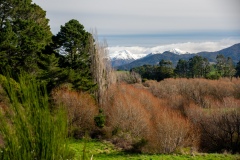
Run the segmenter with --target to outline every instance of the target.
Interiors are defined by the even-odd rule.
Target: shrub
[[[133,71],[132,72],[124,71],[117,71],[116,73],[117,77],[117,81],[120,83],[126,83],[130,84],[137,83],[141,83],[142,80],[140,75],[137,73]]]
[[[226,151],[234,153],[240,152],[240,129],[239,131],[240,125],[240,116],[239,107],[238,109],[234,108],[231,108],[227,109],[218,109],[212,110],[208,113],[204,113],[201,117],[200,121],[198,122],[200,125],[202,130],[201,139],[201,147],[203,151],[212,152],[222,152],[226,150]]]
[[[224,150],[234,153],[239,152],[239,126],[240,122],[239,117],[239,109],[240,103],[239,99],[240,91],[239,93],[240,79],[236,78],[228,79],[226,78],[217,80],[195,79],[186,79],[166,79],[163,81],[158,82],[154,81],[146,81],[144,84],[148,89],[151,92],[162,101],[162,105],[175,110],[183,116],[185,117],[185,122],[181,122],[183,129],[185,124],[194,129],[188,131],[190,133],[195,130],[192,134],[201,136],[199,140],[192,139],[194,143],[199,146],[200,150],[207,152],[221,152]],[[152,126],[161,126],[160,130],[165,126],[169,127],[162,130],[168,131],[171,125],[166,125],[160,120]],[[170,118],[172,116],[167,116],[165,124],[168,120],[173,122],[168,124],[177,124],[183,117],[173,123],[174,119]],[[175,130],[172,129],[169,135],[174,134]],[[173,142],[171,147],[174,147],[174,141]],[[160,114],[158,117],[165,116]],[[188,139],[191,140],[191,135]],[[181,128],[177,130],[180,132]],[[171,128],[177,128],[177,126]],[[170,112],[166,112],[166,114]]]
[[[84,136],[86,132],[90,133],[90,132],[94,131],[95,125],[94,120],[94,116],[98,115],[97,114],[97,110],[98,110],[94,100],[92,96],[87,93],[72,91],[68,88],[62,87],[64,88],[58,88],[54,89],[51,95],[54,103],[57,106],[63,106],[67,109],[68,117],[69,135],[71,135],[75,137],[76,138],[80,138]]]
[[[115,85],[110,87],[105,96],[103,107],[103,109],[106,114],[106,128],[114,134],[110,138],[116,145],[124,149],[134,151],[150,153],[172,153],[178,148],[186,146],[192,146],[193,142],[191,134],[192,132],[192,127],[189,121],[176,111],[174,111],[170,108],[164,106],[164,101],[161,100],[153,96],[150,92],[145,89],[141,88],[135,88],[134,86],[125,84],[121,84],[119,85]]]
[[[3,112],[3,110],[0,111],[0,122],[1,120],[0,134],[2,138],[3,144],[0,149],[0,159],[17,159],[21,160],[26,159],[64,159],[71,158],[66,143],[67,130],[66,125],[67,120],[65,112],[61,109],[55,110],[53,116],[50,111],[48,101],[48,97],[45,88],[40,86],[35,80],[28,79],[26,75],[19,75],[19,89],[15,90],[15,85],[8,80],[5,85],[6,91],[9,99],[10,105],[9,104],[8,109]]]
[[[103,114],[103,110],[101,109],[99,109],[99,114],[98,115],[94,117],[94,121],[97,127],[102,128],[104,127],[106,119],[105,120],[105,115]]]
[[[222,101],[224,98],[229,97],[236,97],[239,93],[238,88],[240,81],[240,80],[234,79],[231,81],[228,79],[213,80],[199,79],[187,79],[181,78],[183,79],[166,79],[162,81],[158,82],[154,81],[148,81],[143,85],[147,86],[150,91],[151,92],[157,97],[161,99],[167,100],[169,103],[174,102],[174,99],[177,99],[181,101],[186,105],[192,103],[192,102],[201,107],[205,108],[209,108],[213,106],[212,103],[216,103],[213,101]]]

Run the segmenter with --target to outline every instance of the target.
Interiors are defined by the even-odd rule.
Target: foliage
[[[48,92],[50,92],[53,88],[58,86],[65,82],[66,77],[67,77],[67,71],[59,67],[59,58],[54,54],[40,54],[38,64],[40,71],[38,72],[40,72],[37,77],[40,81],[46,85],[47,87]]]
[[[170,108],[164,106],[162,101],[155,97],[149,92],[147,90],[143,89],[136,88],[130,85],[121,84],[112,86],[108,89],[104,98],[103,109],[106,115],[106,124],[104,128],[106,133],[106,137],[110,139],[115,145],[125,150],[130,151],[136,151],[146,153],[173,153],[177,148],[181,148],[185,146],[193,145],[192,140],[193,136],[198,139],[192,131],[191,124],[182,115],[175,111]]]
[[[172,62],[170,61],[162,60],[159,62],[159,66],[144,65],[139,67],[133,68],[132,67],[131,72],[135,72],[140,74],[143,79],[151,79],[159,81],[165,79],[165,78],[169,78],[173,77],[174,74],[173,73]]]
[[[0,85],[4,86],[2,87],[6,89],[7,88],[9,84],[13,86],[14,86],[14,87],[17,91],[20,87],[18,83],[13,79],[12,78],[8,78],[5,76],[0,74]]]
[[[188,63],[189,67],[189,77],[194,78],[206,77],[207,73],[209,73],[209,63],[207,59],[205,58],[200,57],[202,56],[194,56],[194,57],[189,59]]]
[[[129,72],[130,71],[116,71],[117,82],[120,83],[126,83],[130,84],[137,83],[141,83],[142,79],[141,81],[141,76],[137,73],[133,71]]]
[[[91,34],[85,31],[83,26],[76,20],[71,20],[64,25],[56,36],[52,36],[48,23],[49,21],[46,17],[46,12],[40,7],[30,0],[23,1],[11,0],[2,0],[0,4],[1,11],[0,16],[0,65],[1,69],[6,69],[12,72],[13,78],[16,79],[16,74],[22,71],[29,73],[47,85],[47,88],[49,92],[55,87],[67,82],[72,83],[74,88],[84,91],[92,91],[97,87],[93,80],[93,76],[91,71],[92,55],[94,51],[93,39]]]
[[[92,35],[84,30],[84,27],[76,20],[72,19],[63,26],[61,26],[61,28],[57,35],[53,37],[54,45],[56,46],[56,50],[58,54],[63,55],[63,57],[58,65],[62,68],[66,68],[68,77],[66,78],[66,82],[72,83],[74,86],[74,88],[85,91],[95,88],[93,87],[97,85],[93,82],[93,80],[91,72],[91,56],[90,52],[93,46],[91,45],[92,43]]]
[[[103,110],[101,109],[99,109],[99,114],[96,116],[94,118],[95,123],[97,127],[102,128],[104,127],[106,119],[105,120],[105,115],[103,114]]]
[[[66,129],[67,125],[66,124],[67,121],[65,112],[61,109],[54,111],[54,117],[52,114],[49,107],[48,98],[45,88],[40,86],[35,80],[30,80],[26,75],[19,75],[19,90],[16,90],[14,85],[8,81],[6,86],[6,90],[8,97],[10,101],[10,105],[6,108],[1,108],[0,115],[1,124],[0,133],[2,137],[4,143],[0,150],[0,155],[1,159],[17,159],[21,160],[36,159],[61,159],[70,158],[70,153],[66,143],[67,130]]]
[[[237,63],[237,65],[235,69],[233,61],[230,57],[226,58],[222,55],[221,54],[216,56],[217,63],[215,64],[210,64],[208,60],[198,55],[197,55],[193,57],[188,60],[180,59],[179,60],[175,68],[172,67],[172,65],[171,61],[163,60],[163,59],[159,62],[159,66],[153,65],[145,65],[138,67],[133,68],[130,70],[140,74],[143,79],[155,80],[159,81],[164,79],[167,78],[179,77],[180,78],[201,78],[214,79],[218,79],[221,77],[227,77],[231,78],[235,75],[236,76],[238,76],[238,72],[239,68]]]
[[[216,58],[217,60],[217,65],[216,63],[217,70],[221,77],[232,77],[234,76],[236,71],[234,67],[234,64],[231,58],[229,56],[227,59],[223,56],[225,55],[220,54],[219,55],[218,54]]]
[[[51,42],[51,37],[52,35],[48,23],[48,19],[46,19],[46,12],[41,9],[37,4],[33,4],[31,0],[24,1],[10,0],[3,0],[0,4],[1,8],[0,21],[0,57],[1,59],[0,64],[1,68],[10,68],[13,73],[19,72],[21,70],[28,71],[26,72],[34,74],[38,71],[36,63],[38,59],[38,54],[45,46]]]
[[[235,76],[238,77],[240,77],[240,61],[239,61],[236,66],[236,72]]]
[[[203,114],[201,117],[199,122],[198,122],[203,130],[202,139],[202,143],[201,143],[203,150],[209,151],[212,152],[219,152],[223,150],[224,149],[233,153],[237,153],[240,152],[240,129],[239,131],[240,125],[240,113],[239,109],[235,108],[229,106],[229,109],[224,111],[225,110],[213,111],[211,109],[209,114]]]
[[[143,79],[150,79],[159,81],[164,79],[167,78],[171,78],[175,76],[182,77],[189,77],[193,78],[202,77],[206,77],[207,75],[210,71],[210,65],[207,59],[197,55],[188,60],[188,61],[180,59],[177,65],[174,70],[171,61],[163,60],[163,59],[159,62],[159,66],[144,65],[140,67],[133,68],[131,71],[137,72],[141,75]]]
[[[180,77],[185,78],[187,77],[188,73],[188,62],[186,60],[180,59],[179,60],[176,67],[175,68],[174,72]]]
[[[153,81],[148,81],[144,84],[154,95],[163,100],[165,105],[178,111],[192,123],[195,131],[198,131],[198,135],[200,136],[200,140],[196,141],[200,151],[209,152],[222,152],[225,150],[228,152],[234,153],[238,152],[240,144],[239,143],[240,136],[238,128],[239,128],[239,109],[240,103],[239,96],[239,87],[240,83],[239,79],[232,78],[232,80],[228,79],[211,80],[201,79],[169,79],[162,81],[158,83]]]
[[[52,99],[56,107],[63,106],[66,108],[68,115],[68,132],[69,136],[72,136],[76,138],[81,138],[86,134],[84,133],[88,133],[90,134],[94,132],[95,125],[94,124],[94,118],[97,114],[97,107],[95,103],[95,101],[92,96],[87,93],[73,91],[69,89],[66,85],[63,85],[59,87],[54,89],[51,93]]]

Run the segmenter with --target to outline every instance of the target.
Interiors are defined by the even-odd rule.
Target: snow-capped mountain
[[[188,54],[188,52],[180,50],[181,49],[175,48],[168,51],[178,55],[184,54]]]
[[[130,63],[135,60],[139,59],[146,56],[146,54],[134,54],[127,50],[123,50],[119,51],[115,51],[115,52],[110,54],[109,57],[112,63],[112,66],[117,66],[125,64]]]
[[[134,54],[127,50],[122,50],[120,51],[116,51],[113,53],[109,55],[109,58],[112,60],[120,60],[118,59],[127,60],[135,60],[143,57],[147,55],[143,54]]]

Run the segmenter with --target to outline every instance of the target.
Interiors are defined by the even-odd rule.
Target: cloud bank
[[[47,11],[47,17],[50,19],[50,23],[53,33],[57,33],[60,29],[60,25],[63,25],[71,19],[76,19],[85,26],[86,29],[97,28],[100,34],[128,34],[151,33],[179,32],[194,31],[240,31],[240,0],[67,0],[34,0],[32,1],[40,5],[43,9]]]
[[[134,54],[146,54],[144,55],[151,53],[162,53],[165,51],[167,51],[173,49],[177,49],[175,48],[191,53],[197,53],[203,51],[213,52],[214,51],[218,51],[225,48],[229,47],[235,44],[240,42],[239,40],[225,39],[218,41],[194,42],[178,43],[173,44],[161,45],[153,47],[144,47],[136,46],[126,47],[122,46],[108,47],[109,51],[109,54],[111,54],[117,51],[127,50]]]

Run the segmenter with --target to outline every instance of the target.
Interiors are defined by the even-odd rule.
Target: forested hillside
[[[133,68],[129,71],[139,73],[143,79],[150,79],[159,81],[164,79],[167,78],[198,78],[217,79],[225,77],[231,78],[235,76],[236,77],[240,76],[239,73],[239,67],[240,61],[235,65],[233,61],[230,57],[227,58],[220,54],[216,56],[216,63],[210,63],[207,58],[206,58],[196,55],[191,58],[187,60],[183,59],[178,60],[176,67],[174,67],[172,62],[173,61],[161,59],[158,65],[145,65],[138,67]]]

